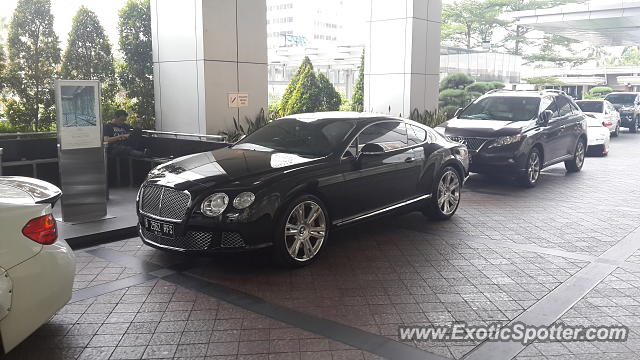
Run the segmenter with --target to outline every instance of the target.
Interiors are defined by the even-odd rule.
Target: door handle
[[[404,160],[406,164],[407,163],[411,163],[415,161],[415,158],[413,157],[409,157]]]

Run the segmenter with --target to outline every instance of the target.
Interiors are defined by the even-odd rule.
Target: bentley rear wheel
[[[459,174],[454,168],[447,166],[440,172],[431,195],[431,197],[428,201],[424,211],[426,216],[438,220],[445,220],[451,218],[455,213],[459,205],[461,198],[462,180]]]

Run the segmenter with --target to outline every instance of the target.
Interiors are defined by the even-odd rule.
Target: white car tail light
[[[56,219],[50,214],[31,219],[23,228],[22,231],[23,235],[34,241],[43,245],[50,245],[56,242],[58,236],[57,231]]]

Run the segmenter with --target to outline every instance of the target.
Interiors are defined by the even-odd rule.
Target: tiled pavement
[[[195,261],[142,246],[136,238],[77,252],[76,294],[71,302],[35,334],[6,357],[10,359],[109,359],[167,358],[230,359],[371,359],[381,357],[390,347],[399,351],[394,357],[453,358],[506,358],[498,353],[510,344],[480,344],[469,342],[423,342],[398,344],[398,325],[449,324],[453,321],[481,324],[536,318],[544,308],[555,320],[570,324],[625,325],[632,329],[627,343],[534,343],[524,348],[514,347],[513,354],[524,359],[631,359],[640,358],[640,162],[640,136],[625,134],[614,140],[609,158],[589,158],[581,174],[565,175],[562,165],[548,169],[537,189],[522,190],[508,181],[477,176],[471,177],[460,210],[450,222],[431,222],[416,213],[388,217],[337,232],[321,258],[308,268],[291,271],[271,267],[264,253],[206,258]],[[201,284],[214,284],[211,292]],[[487,357],[482,354],[497,349]]]

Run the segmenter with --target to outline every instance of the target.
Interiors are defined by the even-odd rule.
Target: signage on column
[[[249,97],[248,93],[229,93],[228,96],[228,104],[229,108],[236,108],[247,107],[249,104]]]

